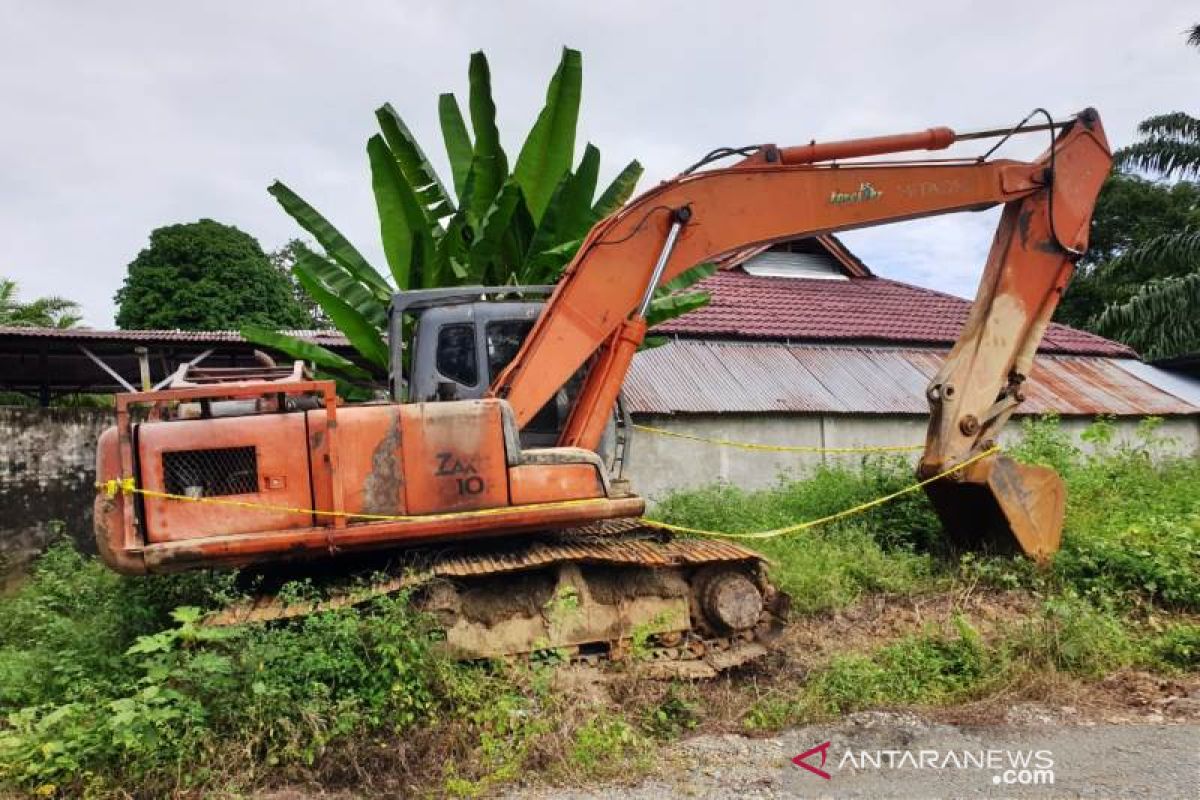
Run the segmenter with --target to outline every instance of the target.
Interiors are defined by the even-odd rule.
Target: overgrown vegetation
[[[983,587],[1020,593],[1031,611],[985,628],[962,613],[946,624],[831,651],[824,659],[789,674],[789,652],[714,687],[682,683],[653,686],[630,675],[619,679],[604,701],[561,690],[553,665],[462,665],[438,656],[430,626],[396,597],[271,625],[223,629],[198,626],[202,611],[227,604],[238,592],[234,576],[203,573],[143,579],[121,578],[62,544],[47,553],[20,592],[0,600],[0,783],[7,788],[47,796],[237,792],[283,782],[347,785],[383,794],[477,796],[533,771],[566,780],[624,774],[649,764],[653,744],[708,727],[771,729],[866,708],[959,703],[1010,691],[1041,675],[1091,682],[1126,667],[1175,674],[1200,669],[1200,463],[1176,456],[1151,421],[1132,442],[1119,441],[1113,424],[1101,421],[1084,434],[1092,453],[1080,452],[1053,419],[1027,423],[1023,442],[1013,450],[1024,460],[1055,465],[1068,481],[1070,497],[1064,547],[1051,569],[1040,571],[1023,559],[971,556],[953,560],[937,552],[936,523],[919,493],[851,520],[763,543],[777,581],[794,596],[797,615],[831,614],[868,597],[939,596],[978,592]],[[671,497],[656,514],[689,525],[730,530],[762,529],[820,516],[909,484],[912,473],[902,460],[872,459],[820,470],[754,494],[723,485]],[[715,697],[723,692],[737,700],[720,709]]]

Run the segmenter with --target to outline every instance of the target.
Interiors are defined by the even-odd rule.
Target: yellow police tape
[[[148,497],[218,505],[222,506],[313,515],[385,521],[424,521],[473,515],[495,515],[511,512],[512,507],[504,507],[438,514],[411,516],[374,514],[339,511],[326,511],[205,497],[195,497],[138,488],[133,478],[110,479],[95,486],[109,496],[137,494]],[[734,533],[708,530],[673,524],[646,518],[639,520],[648,526],[672,532],[700,536],[752,540],[768,539],[808,529],[861,513],[918,490],[929,484],[953,474],[982,459],[999,451],[999,446],[994,446],[946,470],[892,493],[827,516],[789,526],[763,531]],[[584,505],[595,501],[586,499],[539,504],[533,507],[546,510]]]
[[[667,430],[641,424],[633,424],[634,429],[658,435],[756,451],[786,452],[833,453],[907,452],[922,450],[925,445],[886,445],[851,447],[835,447],[788,445],[772,445],[706,437]]]
[[[392,515],[361,512],[333,511],[209,497],[197,497],[139,488],[133,478],[109,479],[95,487],[111,498],[117,495],[140,495],[145,497],[197,503],[244,509],[379,521],[428,521],[461,517],[465,515],[484,516],[512,513],[513,507],[507,506],[423,515]],[[582,506],[595,503],[602,498],[592,498],[526,505],[522,508],[535,508],[539,510],[552,510]]]
[[[644,518],[640,520],[649,526],[677,533],[727,538],[759,540],[772,538],[804,530],[861,513],[918,490],[929,484],[946,477],[965,468],[973,463],[999,451],[999,447],[995,446],[935,475],[892,493],[827,516],[785,527],[763,531],[753,532],[731,533],[698,529]]]

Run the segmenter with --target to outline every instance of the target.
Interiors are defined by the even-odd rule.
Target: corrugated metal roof
[[[625,386],[626,398],[633,413],[751,413],[784,412],[886,414],[927,414],[924,390],[948,351],[944,349],[675,340],[637,354]],[[1134,416],[1200,413],[1200,408],[1121,368],[1119,360],[1091,356],[1041,355],[1034,365],[1021,413],[1055,412],[1066,415],[1108,414]]]
[[[1186,362],[1183,358],[1156,362],[1149,364],[1131,359],[1118,361],[1120,367],[1149,383],[1194,405],[1200,406],[1200,378],[1185,373]]]

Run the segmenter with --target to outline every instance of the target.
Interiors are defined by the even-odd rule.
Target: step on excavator
[[[1068,119],[1040,122],[963,134],[942,126],[912,133],[785,147],[721,148],[594,225],[556,286],[539,289],[466,287],[397,293],[390,312],[390,402],[341,403],[331,381],[313,380],[301,366],[216,369],[183,366],[166,389],[116,396],[116,423],[98,441],[97,477],[122,490],[97,494],[94,531],[103,562],[123,574],[358,560],[377,567],[398,553],[405,566],[380,591],[413,584],[412,598],[442,625],[449,648],[466,657],[506,656],[552,650],[585,660],[620,657],[635,639],[662,661],[689,665],[696,676],[708,675],[764,653],[786,610],[787,597],[771,586],[761,555],[730,541],[668,537],[638,521],[645,504],[621,474],[629,453],[630,427],[619,402],[622,382],[646,333],[646,313],[656,288],[689,268],[745,247],[935,215],[1004,207],[966,326],[927,389],[931,420],[917,475],[925,479],[967,465],[925,487],[949,537],[958,546],[1019,550],[1043,562],[1059,547],[1065,502],[1064,482],[1048,468],[1022,465],[992,450],[1004,423],[1019,406],[1039,342],[1087,240],[1092,209],[1112,161],[1098,112],[1090,108]],[[1041,132],[1050,136],[1050,149],[1031,162],[990,157],[1011,136]],[[982,157],[879,159],[944,148],[973,139],[996,143]],[[236,619],[270,619],[282,614],[275,604],[244,607]]]

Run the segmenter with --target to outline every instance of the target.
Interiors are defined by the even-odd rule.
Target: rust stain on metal
[[[403,493],[404,479],[399,459],[402,442],[402,431],[398,415],[393,413],[393,418],[387,434],[376,447],[372,456],[371,468],[363,484],[363,512],[373,514],[399,514],[402,510],[401,498]]]

